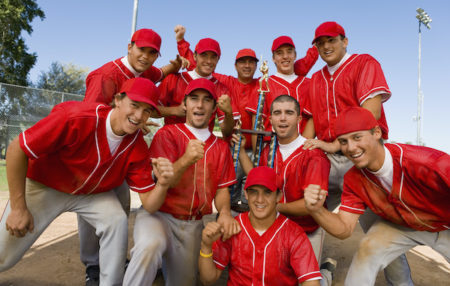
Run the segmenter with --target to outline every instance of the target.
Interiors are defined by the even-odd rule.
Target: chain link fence
[[[10,84],[0,83],[0,159],[4,159],[7,147],[10,142],[23,131],[33,125],[38,121],[49,114],[54,105],[66,101],[82,101],[84,95],[73,94],[27,87],[12,85]]]

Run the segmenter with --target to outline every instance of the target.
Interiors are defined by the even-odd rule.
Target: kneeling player
[[[200,277],[203,283],[211,284],[219,278],[223,269],[229,265],[229,280],[228,285],[299,285],[318,285],[321,277],[316,259],[309,240],[301,227],[276,211],[276,206],[282,195],[276,186],[276,175],[273,169],[266,167],[258,167],[250,170],[245,186],[245,195],[248,201],[250,211],[239,215],[237,219],[241,227],[242,231],[238,234],[225,241],[220,240],[224,232],[223,227],[215,222],[209,223],[203,231],[199,262]]]
[[[57,105],[48,116],[22,133],[11,142],[7,152],[7,174],[10,196],[10,200],[0,222],[0,272],[8,269],[16,264],[51,222],[62,213],[68,211],[75,212],[93,226],[100,237],[100,285],[122,285],[123,274],[127,248],[127,217],[112,189],[122,184],[125,179],[133,191],[139,192],[143,206],[149,211],[156,211],[164,200],[173,172],[172,164],[166,159],[159,158],[152,161],[158,182],[153,182],[148,150],[140,129],[144,126],[155,105],[158,91],[154,84],[147,79],[138,78],[125,81],[120,93],[115,96],[113,108],[100,103],[67,102]]]
[[[416,245],[428,245],[440,253],[450,262],[450,213],[449,209],[450,193],[450,156],[443,152],[426,147],[400,144],[382,144],[382,132],[378,123],[370,111],[360,107],[351,107],[339,114],[336,120],[335,131],[342,152],[355,165],[344,175],[344,186],[339,214],[328,212],[323,206],[326,192],[317,187],[305,189],[305,204],[313,218],[329,233],[343,240],[351,235],[359,217],[368,207],[381,218],[373,224],[361,242],[358,252],[355,254],[344,285],[374,285],[377,274],[395,259]]]

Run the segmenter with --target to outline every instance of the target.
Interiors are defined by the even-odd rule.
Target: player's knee
[[[139,242],[137,242],[133,248],[133,253],[139,253],[143,255],[144,256],[149,257],[162,256],[165,250],[167,245],[167,241],[165,237],[163,236],[150,236],[152,237],[148,237],[148,239],[144,240],[139,240]]]
[[[6,251],[2,253],[0,253],[0,272],[6,271],[7,270],[13,267],[18,261],[13,259],[13,257],[11,257]]]
[[[376,255],[381,250],[380,247],[381,247],[379,242],[369,236],[365,236],[360,242],[359,248],[357,254],[359,260],[363,260]]]

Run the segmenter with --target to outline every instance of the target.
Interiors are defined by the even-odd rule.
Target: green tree
[[[81,68],[76,66],[72,64],[68,64],[64,65],[58,62],[53,62],[47,72],[42,71],[39,76],[38,81],[36,85],[38,88],[62,92],[78,94],[85,94],[85,79],[88,72],[88,68]]]
[[[45,17],[44,12],[40,9],[35,0],[0,0],[0,25],[1,29],[0,38],[0,82],[26,86],[28,83],[28,74],[30,70],[35,64],[37,57],[36,53],[27,53],[28,48],[22,36],[22,31],[26,31],[30,35],[33,30],[31,24],[34,18],[39,17],[42,21]]]

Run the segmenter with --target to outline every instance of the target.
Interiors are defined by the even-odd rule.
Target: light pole
[[[421,133],[422,125],[422,120],[423,94],[421,88],[421,24],[423,24],[429,29],[431,29],[430,22],[431,24],[432,20],[426,12],[421,8],[416,9],[417,13],[416,17],[419,21],[419,35],[418,58],[418,104],[416,120],[417,122],[417,145],[423,145]]]
[[[136,30],[137,15],[138,9],[138,4],[139,0],[134,0],[133,17],[132,21],[131,38]]]

